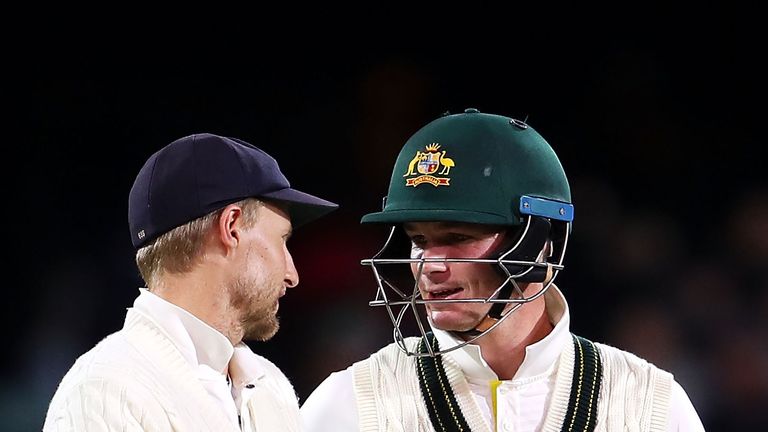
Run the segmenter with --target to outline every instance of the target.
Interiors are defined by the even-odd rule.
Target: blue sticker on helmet
[[[519,209],[521,214],[526,214],[545,217],[562,221],[570,222],[573,220],[574,212],[573,205],[557,201],[527,196],[520,197],[520,207]]]

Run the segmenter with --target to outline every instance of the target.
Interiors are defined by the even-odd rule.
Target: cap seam
[[[198,139],[198,134],[194,134],[192,140],[192,149],[193,155],[192,159],[195,165],[193,168],[195,175],[195,197],[197,204],[197,208],[200,209],[203,207],[201,202],[200,195],[199,170],[197,165],[198,161],[196,156],[198,152],[197,151]]]
[[[149,222],[152,218],[151,212],[152,202],[152,187],[154,180],[154,173],[157,166],[157,162],[161,155],[158,153],[156,157],[152,161],[151,170],[147,187],[147,205],[146,212],[150,215],[143,221],[139,221],[136,227],[136,232],[134,233],[137,239],[136,247],[142,247],[150,241],[150,238],[155,238],[155,233],[154,231],[147,233],[146,231],[151,224]],[[139,234],[143,231],[145,232],[144,238],[138,238]],[[132,243],[134,240],[132,237]]]
[[[147,188],[147,206],[149,209],[152,205],[152,192],[153,188],[152,188],[154,181],[154,173],[157,166],[157,162],[161,155],[159,153],[156,158],[154,158],[152,165],[152,169],[151,169],[149,182]]]
[[[246,197],[241,199],[252,198],[254,196],[250,188],[250,184],[246,183],[245,172],[245,167],[242,160],[233,146],[228,146],[230,151],[232,152],[241,170],[240,173],[240,184],[249,186],[244,188],[243,194],[237,194],[240,195],[246,195]],[[243,147],[247,147],[238,142],[227,137],[223,137],[226,139],[233,142],[237,145],[242,145]]]

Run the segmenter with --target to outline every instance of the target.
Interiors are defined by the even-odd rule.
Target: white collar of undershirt
[[[544,295],[547,314],[554,327],[550,333],[538,342],[527,346],[524,360],[511,381],[518,381],[525,380],[548,372],[557,360],[565,344],[571,343],[569,326],[570,322],[568,305],[563,295],[557,287],[552,285]],[[483,358],[479,345],[470,344],[446,354],[456,361],[469,380],[498,380],[497,374],[491,369]],[[442,349],[457,345],[462,341],[449,332],[431,327]]]
[[[140,288],[140,296],[134,301],[133,309],[149,317],[162,328],[190,365],[194,366],[205,365],[225,375],[234,352],[234,348],[229,340],[221,333],[186,310],[159,297],[145,288]]]

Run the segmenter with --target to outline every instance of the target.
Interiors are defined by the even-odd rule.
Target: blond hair
[[[224,208],[222,208],[166,232],[149,244],[139,249],[136,254],[136,263],[143,279],[150,289],[158,284],[160,276],[164,273],[180,274],[190,271],[201,256],[201,250],[204,243],[205,235],[216,226]],[[242,209],[242,215],[245,228],[250,228],[257,222],[258,210],[264,203],[256,198],[248,198],[234,203]]]

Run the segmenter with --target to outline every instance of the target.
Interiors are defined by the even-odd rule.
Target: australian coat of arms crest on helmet
[[[423,183],[428,183],[436,187],[441,186],[450,186],[450,177],[446,177],[455,165],[454,161],[450,158],[446,157],[446,150],[440,151],[440,143],[432,143],[425,146],[425,152],[417,151],[413,159],[409,162],[407,171],[402,177],[407,177],[406,182],[406,186],[411,186],[415,187]]]

